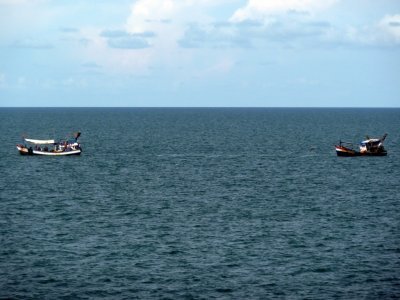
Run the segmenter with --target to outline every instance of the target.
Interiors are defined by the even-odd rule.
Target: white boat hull
[[[33,155],[37,155],[54,156],[58,156],[75,155],[79,155],[81,154],[81,150],[75,150],[60,152],[53,152],[35,151],[34,149],[33,154]]]
[[[28,148],[17,146],[17,148],[21,155],[35,155],[54,156],[61,156],[76,155],[80,155],[82,151],[81,149],[66,151],[57,152],[55,151],[45,151],[31,150],[31,152]]]

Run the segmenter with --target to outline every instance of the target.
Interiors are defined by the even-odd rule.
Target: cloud
[[[101,67],[100,65],[94,62],[87,62],[80,65],[83,67],[89,69],[100,69]]]
[[[186,61],[193,61],[195,53],[191,51],[181,52],[182,46],[189,47],[197,47],[197,41],[202,40],[194,36],[195,33],[190,33],[191,24],[203,24],[206,26],[215,20],[210,14],[210,9],[218,5],[229,4],[232,0],[136,0],[131,7],[131,12],[126,23],[125,30],[131,34],[142,34],[146,32],[150,32],[154,33],[154,37],[142,37],[151,42],[151,46],[145,51],[140,51],[143,57],[139,60],[146,63],[149,71],[152,65],[175,68],[179,62]]]
[[[318,18],[316,12],[326,9],[332,5],[338,0],[248,0],[245,6],[236,10],[227,21],[219,22],[192,22],[191,25],[185,27],[184,34],[178,40],[179,47],[188,48],[250,48],[262,46],[272,43],[296,44],[299,45],[303,42],[317,44],[321,40],[327,40],[329,36],[335,27],[329,22]]]
[[[207,25],[197,24],[191,24],[186,30],[183,37],[177,43],[183,48],[249,48],[252,46],[249,38],[241,32],[240,28],[234,24],[224,23],[216,23]]]
[[[151,47],[151,44],[148,38],[152,38],[156,36],[154,32],[148,31],[137,33],[130,33],[123,30],[105,30],[101,32],[100,36],[106,38],[108,43],[109,47],[113,48],[126,49],[142,49]]]
[[[177,47],[176,41],[180,39],[184,33],[184,29],[187,22],[199,22],[199,16],[198,16],[202,3],[208,1],[202,0],[195,1],[193,0],[180,0],[182,1],[166,0],[162,1],[156,0],[138,0],[131,6],[131,13],[127,21],[126,28],[127,31],[132,34],[136,34],[146,32],[152,32],[157,35],[154,45],[159,53],[165,53],[175,51]]]
[[[400,22],[396,21],[392,21],[388,23],[389,26],[394,27],[400,27]]]
[[[178,46],[177,42],[182,45],[190,47],[203,39],[199,35],[203,34],[203,28],[197,31],[196,25],[192,26],[188,24],[209,24],[214,21],[210,15],[208,10],[216,6],[225,4],[231,2],[228,0],[167,0],[162,1],[156,0],[138,0],[132,6],[130,15],[127,21],[126,30],[131,33],[154,32],[157,36],[155,44],[159,51],[165,53],[177,50]]]
[[[13,6],[18,5],[22,5],[29,4],[31,2],[43,2],[39,0],[34,1],[26,0],[0,0],[0,5],[10,5],[8,6],[15,5]]]
[[[68,27],[61,27],[60,30],[61,32],[68,33],[78,33],[79,31],[79,29],[78,28]]]
[[[249,0],[245,6],[235,11],[230,20],[234,22],[242,22],[246,20],[263,20],[267,17],[271,15],[290,12],[311,13],[321,10],[325,9],[334,4],[337,0],[278,0],[280,1],[272,0]]]
[[[125,37],[129,36],[129,33],[125,32],[127,31],[119,30],[103,30],[100,35],[103,37],[112,38],[116,38]]]
[[[89,85],[88,81],[84,78],[79,78],[72,77],[61,80],[58,84],[59,84],[65,87],[72,88],[87,88]]]
[[[80,36],[86,41],[79,49],[80,61],[91,63],[82,65],[85,73],[90,71],[91,73],[101,71],[108,74],[131,75],[146,74],[149,63],[149,53],[151,53],[151,38],[145,38],[150,35],[149,33],[137,34],[131,34],[123,30],[103,30],[93,27],[80,28]],[[101,69],[96,67],[96,65],[101,66]],[[141,51],[135,51],[136,48]]]
[[[340,0],[279,0],[247,0],[240,8],[239,1],[217,0],[135,0],[130,8],[130,13],[124,26],[100,28],[96,26],[70,27],[57,27],[64,32],[63,36],[76,36],[81,37],[82,44],[74,47],[83,53],[81,61],[91,61],[103,67],[104,72],[147,75],[154,73],[151,67],[166,68],[192,64],[197,67],[206,65],[210,54],[222,58],[227,51],[201,51],[205,49],[241,49],[231,53],[232,61],[239,61],[239,56],[250,52],[241,50],[252,49],[266,52],[281,48],[289,49],[308,49],[319,47],[351,46],[355,44],[372,45],[384,40],[393,41],[397,39],[400,21],[396,16],[387,16],[369,28],[351,27],[351,19],[337,20],[327,9]],[[228,4],[221,12],[215,6]],[[85,71],[97,68],[87,65]],[[368,41],[367,36],[374,36],[373,41]],[[220,65],[222,69],[230,64],[226,63]],[[19,47],[25,46],[29,43],[20,43]],[[47,43],[41,43],[42,48]],[[41,46],[37,41],[36,46]]]
[[[91,41],[90,39],[86,38],[82,37],[84,38],[80,38],[76,41],[81,45],[84,46],[88,46]]]
[[[52,49],[54,46],[52,44],[38,40],[30,38],[25,38],[27,39],[18,40],[14,41],[10,46],[14,48],[27,49]]]
[[[252,40],[257,39],[261,39],[294,45],[307,45],[304,43],[311,43],[316,46],[365,46],[374,47],[391,46],[400,44],[400,14],[391,15],[387,15],[377,22],[363,25],[352,25],[352,20],[341,20],[341,25],[337,20],[333,23],[318,19],[320,13],[330,8],[340,0],[283,0],[279,1],[271,0],[248,0],[246,5],[236,10],[229,20],[233,23],[240,24],[245,22],[254,21],[264,24],[256,30],[246,31],[247,37]],[[330,14],[325,14],[326,18]]]
[[[153,32],[149,31],[134,33],[130,33],[126,31],[122,30],[105,30],[101,32],[101,36],[109,38],[113,38],[130,37],[140,37],[147,38],[154,37],[157,35]]]
[[[29,83],[28,79],[24,76],[16,76],[18,77],[13,76],[7,77],[5,73],[0,73],[0,89],[9,89],[13,90],[18,89],[24,89],[28,87],[29,87]]]
[[[310,41],[321,42],[324,37],[326,37],[327,33],[331,30],[332,26],[330,23],[322,21],[294,20],[288,21],[285,19],[281,19],[271,23],[267,25],[263,31],[263,36],[270,41],[286,43],[289,43],[301,41],[303,42],[307,40]]]
[[[292,44],[297,43],[299,45],[304,42],[317,44],[327,39],[330,33],[334,28],[332,24],[326,21],[316,20],[310,18],[304,14],[295,14],[288,12],[267,23],[257,21],[249,20],[237,23],[235,22],[220,22],[208,24],[191,24],[186,30],[183,38],[178,41],[179,45],[184,48],[252,48],[269,44],[274,43]]]
[[[140,49],[149,48],[150,44],[144,39],[143,38],[130,37],[128,38],[109,39],[108,41],[108,45],[112,48],[127,49]]]
[[[400,14],[395,14],[397,15],[387,15],[382,18],[378,24],[378,28],[382,31],[382,34],[386,36],[386,39],[388,39],[395,43],[400,43]]]
[[[131,14],[128,20],[128,30],[133,33],[146,31],[151,23],[153,28],[155,23],[159,22],[161,20],[170,19],[174,17],[178,12],[180,5],[172,0],[159,1],[153,0],[139,0],[134,3],[131,10]]]
[[[236,63],[234,60],[227,58],[223,58],[215,64],[208,70],[210,74],[219,73],[228,73],[235,67]]]
[[[188,22],[197,22],[201,19],[208,18],[206,12],[207,8],[228,2],[228,0],[165,0],[161,1],[157,0],[138,0],[131,6],[131,14],[128,20],[127,28],[131,32],[142,32],[148,30],[149,26],[154,28],[162,26],[166,24]]]
[[[397,15],[387,15],[378,21],[374,23],[363,26],[349,26],[342,30],[337,32],[336,37],[336,41],[346,45],[369,47],[396,47],[400,46],[400,15],[396,14]]]
[[[82,63],[81,66],[81,72],[78,74],[84,74],[84,76],[100,76],[104,75],[103,70],[103,66],[97,63],[92,61],[87,61],[89,62]]]

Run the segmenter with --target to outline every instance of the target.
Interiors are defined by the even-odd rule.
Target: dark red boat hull
[[[386,151],[376,152],[368,152],[362,153],[342,146],[335,146],[336,150],[337,156],[346,157],[365,156],[386,156],[387,154],[387,152]]]

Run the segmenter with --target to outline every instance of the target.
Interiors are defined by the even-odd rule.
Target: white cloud
[[[206,11],[209,7],[214,6],[226,0],[175,0],[138,0],[131,6],[131,13],[127,21],[126,30],[133,34],[145,32],[154,32],[157,36],[157,46],[164,48],[170,48],[176,45],[176,41],[183,36],[185,28],[188,23],[211,22],[212,20],[208,15]]]
[[[224,3],[229,3],[229,0],[137,0],[131,7],[131,12],[126,24],[125,30],[132,34],[141,34],[145,32],[152,32],[154,35],[151,40],[152,42],[150,47],[142,51],[142,55],[144,55],[148,65],[155,64],[161,64],[165,66],[175,66],[177,60],[186,59],[181,56],[189,53],[184,54],[180,53],[180,47],[178,43],[184,35],[188,24],[196,23],[201,23],[206,24],[214,21],[207,10]]]
[[[400,43],[400,14],[395,14],[397,15],[387,15],[383,18],[381,20],[378,24],[378,26],[377,26],[386,37],[386,38],[395,42],[396,43]]]
[[[111,47],[108,43],[108,39],[102,36],[103,31],[97,28],[81,28],[81,36],[88,41],[83,48],[78,49],[80,58],[86,61],[90,60],[94,64],[104,67],[109,74],[141,74],[146,73],[149,62],[149,54],[148,49],[135,49],[119,47]]]
[[[298,41],[300,45],[304,42],[315,42],[310,45],[346,46],[358,46],[379,47],[398,46],[400,43],[400,14],[387,15],[378,21],[366,23],[363,25],[354,25],[351,19],[337,21],[328,11],[335,4],[340,2],[340,0],[283,0],[279,1],[271,0],[248,0],[247,4],[243,7],[235,11],[230,20],[234,24],[244,24],[248,22],[258,22],[264,26],[265,40],[274,41],[284,43],[292,43]],[[355,11],[354,15],[362,14],[364,11]],[[338,5],[339,10],[344,8]],[[326,21],[320,17],[327,18]]]
[[[349,26],[341,32],[338,32],[337,36],[337,40],[345,43],[362,46],[379,47],[386,46],[384,47],[397,46],[400,44],[400,15],[396,14],[397,15],[386,15],[380,20],[374,23],[368,25],[356,27],[354,26]]]
[[[128,20],[127,28],[129,32],[134,33],[138,33],[143,32],[150,29],[148,27],[154,28],[156,23],[169,20],[175,16],[179,11],[180,7],[171,0],[161,1],[147,0],[139,0],[133,5],[131,10],[131,14]]]
[[[31,2],[35,2],[35,1],[25,0],[0,0],[0,5],[14,5],[29,4]],[[40,2],[38,1],[36,1],[36,2]]]
[[[334,4],[337,0],[269,0],[249,0],[246,6],[235,11],[231,18],[231,21],[236,22],[240,22],[248,20],[264,20],[268,16],[272,14],[283,13],[290,11],[294,11],[307,12],[313,13],[327,8]]]
[[[17,40],[12,43],[11,46],[16,48],[35,49],[49,49],[53,48],[53,45],[50,43],[43,41],[31,38],[27,38],[25,39]]]
[[[46,42],[44,46],[41,41],[49,39],[49,33],[56,25],[62,17],[64,12],[60,9],[47,5],[45,0],[41,1],[37,0],[27,1],[8,1],[0,0],[0,38],[4,41],[8,41],[10,43],[17,40],[13,46],[22,47],[26,47],[49,48],[49,44]]]
[[[61,84],[66,87],[83,88],[84,88],[88,87],[88,83],[86,79],[84,78],[77,78],[72,77],[62,80]]]
[[[216,72],[219,73],[229,73],[234,67],[236,62],[233,60],[229,58],[223,58],[213,66],[210,69],[210,73],[212,74]]]
[[[29,86],[29,82],[27,78],[24,76],[20,76],[12,78],[13,77],[7,77],[5,73],[0,73],[0,89],[4,88],[5,89],[13,89],[11,90],[20,89],[24,89],[28,87]]]
[[[108,46],[121,49],[106,49],[110,54],[106,60],[110,62],[102,65],[112,65],[110,59],[117,70],[118,64],[122,69],[134,71],[136,68],[141,73],[153,65],[176,66],[176,61],[192,61],[191,56],[196,56],[196,51],[190,51],[194,48],[243,48],[250,47],[252,38],[258,39],[262,38],[289,38],[295,36],[300,36],[299,31],[304,36],[309,36],[316,31],[316,26],[306,28],[307,32],[291,29],[289,37],[282,33],[279,37],[273,36],[272,32],[265,33],[261,23],[251,25],[253,21],[265,21],[263,18],[271,14],[291,11],[295,11],[301,14],[306,12],[306,19],[308,14],[328,7],[338,0],[249,0],[246,6],[236,10],[229,23],[222,19],[226,26],[215,25],[222,20],[215,20],[210,13],[218,6],[225,4],[232,5],[232,1],[225,0],[138,0],[132,4],[130,14],[126,22],[124,30],[132,36],[136,36],[148,32],[153,33],[150,44],[141,43],[142,47],[130,47],[143,49],[122,52],[122,48],[128,48],[131,43],[118,46],[109,43]],[[239,21],[249,21],[248,27],[235,28]],[[226,71],[233,67],[225,62],[219,67]],[[104,41],[95,38],[99,47],[104,48]],[[93,54],[97,56],[105,51],[100,50]],[[136,39],[133,46],[137,46]],[[323,29],[318,28],[318,33]],[[272,23],[276,25],[272,30],[276,27],[277,22]],[[293,18],[301,17],[303,16],[295,16]]]
[[[206,12],[208,8],[230,2],[226,0],[162,0],[137,0],[132,6],[130,15],[127,22],[127,31],[134,33],[140,33],[146,31],[152,31],[156,32],[166,27],[170,27],[171,24],[176,25],[182,25],[189,22],[211,21],[211,19]]]

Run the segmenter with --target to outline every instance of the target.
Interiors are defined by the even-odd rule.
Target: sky
[[[107,107],[111,106],[126,107],[400,107],[400,0],[135,0],[76,0],[0,0],[0,106],[59,107]]]

